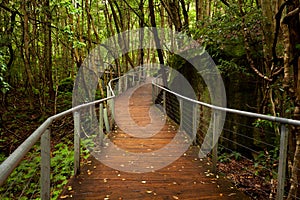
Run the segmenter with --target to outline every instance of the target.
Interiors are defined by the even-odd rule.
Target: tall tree
[[[24,0],[22,3],[23,21],[23,38],[24,44],[22,53],[23,53],[24,64],[25,70],[27,76],[28,84],[27,89],[29,96],[30,109],[33,109],[34,107],[34,95],[33,91],[34,87],[33,82],[33,76],[32,71],[30,65],[30,61],[29,44],[30,40],[29,35],[29,15],[28,10],[29,10],[28,6],[30,1]]]
[[[287,82],[294,83],[293,86],[294,99],[294,119],[300,120],[300,50],[299,46],[300,42],[300,4],[299,0],[290,0],[285,3],[287,6],[287,14],[282,22],[288,26],[289,44],[287,48],[289,50],[287,58],[290,64],[290,68],[293,69],[293,80]],[[300,127],[298,126],[293,129],[296,143],[293,162],[290,191],[288,197],[289,200],[295,199],[296,197],[300,197],[300,164]],[[288,74],[290,70],[285,70]],[[286,79],[290,75],[285,75]]]
[[[44,65],[45,71],[46,83],[49,93],[50,98],[53,102],[55,98],[54,84],[53,83],[52,62],[52,40],[51,23],[52,19],[51,12],[50,4],[50,0],[44,0],[43,6],[44,12],[44,27],[43,25],[44,31]]]
[[[156,47],[160,64],[161,66],[161,72],[164,85],[165,87],[169,86],[167,84],[167,78],[164,66],[164,60],[161,43],[160,40],[158,32],[156,25],[156,21],[154,9],[154,4],[153,0],[149,0],[149,7],[150,15],[151,25],[153,28],[153,33]]]

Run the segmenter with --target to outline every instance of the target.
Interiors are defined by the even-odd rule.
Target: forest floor
[[[54,103],[50,102],[42,112],[38,101],[34,102],[34,106],[31,110],[27,97],[23,96],[17,96],[13,90],[7,98],[6,104],[0,104],[0,144],[1,154],[7,156],[9,155],[24,141],[49,117],[53,114]],[[58,122],[54,123],[52,128],[57,131],[52,140],[56,144],[60,142],[64,138],[73,137],[73,133],[69,132],[73,129],[73,124],[69,124],[72,122],[72,116],[68,116]],[[56,106],[57,113],[64,111],[71,107],[72,103],[72,95],[66,94],[62,94],[58,96]],[[64,127],[65,130],[60,129],[59,127]],[[21,92],[15,92],[19,94]]]
[[[224,176],[232,182],[233,182],[235,186],[248,195],[254,199],[275,199],[276,190],[277,184],[277,180],[273,179],[267,180],[268,175],[264,174],[265,177],[263,179],[263,175],[260,175],[261,171],[256,168],[254,163],[248,160],[244,159],[240,159],[236,160],[235,159],[231,159],[224,163],[218,163],[218,173],[223,176]]]

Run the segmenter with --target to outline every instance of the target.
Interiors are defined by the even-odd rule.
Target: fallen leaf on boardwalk
[[[69,195],[65,195],[60,197],[62,199],[64,199],[69,197]]]
[[[71,191],[72,190],[72,186],[68,186],[68,191]]]
[[[93,173],[89,170],[87,170],[87,174],[90,175]]]
[[[232,196],[236,195],[236,193],[231,193],[227,196]]]
[[[258,184],[255,184],[255,185],[256,188],[260,188],[262,186]]]
[[[96,169],[96,166],[92,167],[95,169]]]
[[[145,182],[147,181],[142,181],[143,184],[147,183]]]
[[[105,183],[107,183],[107,178],[104,178],[103,181]]]
[[[174,199],[178,200],[180,198],[176,196],[173,196],[173,200]]]
[[[220,194],[221,198],[223,195],[221,192]]]
[[[147,194],[150,194],[154,191],[149,190],[146,191]]]

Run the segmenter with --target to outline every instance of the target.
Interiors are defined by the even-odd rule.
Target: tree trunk
[[[143,29],[145,25],[144,12],[144,0],[140,0],[139,7],[140,12],[141,10],[141,14],[139,23],[141,30],[139,33],[140,41],[140,45],[138,61],[138,62],[141,67],[144,63],[144,51],[143,47],[144,35],[144,31]]]
[[[290,52],[294,74],[294,84],[295,98],[294,107],[295,105],[294,114],[294,119],[300,120],[300,50],[297,46],[297,44],[300,44],[300,14],[299,8],[300,10],[300,5],[299,0],[293,0],[291,5],[288,6],[288,13],[283,21],[288,24],[290,37]],[[300,197],[300,187],[299,189],[300,180],[300,127],[298,126],[293,129],[296,141],[296,147],[294,155],[292,171],[291,180],[291,185],[288,197],[288,200],[295,199]]]
[[[211,8],[212,0],[206,0],[206,15],[209,19],[211,16]]]
[[[273,9],[272,11],[272,6],[273,0],[270,1],[262,0],[261,1],[262,12],[265,19],[263,26],[263,33],[264,31],[263,37],[264,45],[263,43],[264,61],[266,63],[264,63],[266,71],[266,74],[270,75],[271,71],[272,61],[272,48],[274,39],[274,35],[273,32],[275,31],[275,27],[274,22],[275,24],[274,17],[276,12]]]
[[[163,82],[165,87],[167,87],[167,78],[164,66],[164,62],[163,53],[161,48],[161,44],[160,41],[156,27],[156,22],[154,10],[154,5],[153,0],[149,0],[149,6],[150,14],[151,26],[154,27],[153,31],[155,42],[156,47],[159,59],[159,60],[161,67],[161,71]]]
[[[28,89],[29,99],[30,109],[33,109],[34,107],[34,103],[33,84],[33,77],[32,72],[30,66],[30,62],[29,43],[29,19],[27,10],[27,6],[26,6],[28,1],[27,0],[23,0],[25,1],[22,1],[22,8],[24,15],[24,22],[23,27],[24,25],[23,32],[23,37],[24,43],[23,52],[24,64],[25,70],[27,77],[28,82],[28,86],[27,91]]]
[[[203,19],[203,12],[204,0],[196,0],[196,21],[199,22],[197,21],[202,21]]]
[[[181,6],[182,7],[182,11],[184,18],[184,23],[183,28],[187,33],[190,37],[189,28],[189,19],[188,12],[186,7],[185,0],[180,0]]]
[[[180,8],[178,0],[172,1],[174,2],[163,0],[161,0],[162,5],[163,5],[167,12],[175,27],[175,29],[177,32],[181,32],[182,28],[182,24],[180,14]],[[150,12],[150,17],[151,15],[151,9],[149,6]],[[150,2],[149,3],[150,5]],[[154,13],[154,10],[153,11]],[[152,22],[151,23],[152,25]]]
[[[45,71],[45,75],[47,82],[46,81],[48,89],[50,98],[50,99],[53,103],[55,98],[55,93],[54,89],[52,73],[52,46],[51,27],[51,23],[52,19],[50,7],[50,2],[49,0],[45,0],[44,8],[45,14],[44,36],[44,42],[45,40],[44,49],[44,59],[45,65],[44,63]]]

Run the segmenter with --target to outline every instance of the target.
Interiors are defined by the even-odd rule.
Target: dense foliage
[[[106,38],[124,31],[147,26],[165,27],[188,34],[205,47],[221,71],[227,90],[229,107],[277,116],[300,119],[300,59],[299,0],[280,0],[272,1],[256,0],[125,0],[121,1],[113,0],[100,1],[54,0],[13,0],[2,0],[0,7],[0,93],[1,100],[0,111],[0,157],[2,161],[10,154],[48,117],[71,107],[73,85],[77,71],[89,53]],[[279,138],[279,125],[258,119],[239,119],[241,123],[256,128],[251,130],[235,123],[237,116],[229,116],[226,128],[232,127],[238,133],[245,133],[254,140],[243,139],[237,134],[224,133],[241,143],[254,149],[258,152],[255,156],[245,150],[246,157],[254,160],[254,167],[261,176],[268,176],[270,180],[276,177],[272,174],[266,175],[265,170],[256,168],[257,163],[269,168],[277,166]],[[97,93],[97,99],[105,96],[104,87],[111,77],[118,76],[136,66],[153,61],[170,64],[187,77],[191,77],[190,82],[199,95],[199,100],[210,101],[205,85],[201,79],[186,62],[169,53],[148,49],[143,51],[131,52],[116,60],[101,81]],[[62,138],[72,138],[72,131],[60,129],[54,136],[52,147],[52,171],[61,174],[54,177],[54,187],[61,189],[70,174],[71,158],[69,152],[69,143],[62,140]],[[299,197],[300,192],[295,189],[299,184],[300,127],[292,127],[289,140],[288,179],[287,187],[291,186],[288,198]],[[20,171],[28,171],[27,176],[32,179],[36,179],[32,169],[39,161],[39,148],[35,147],[34,151],[27,156],[32,162],[22,163],[9,180],[17,185],[20,181],[16,175]],[[235,152],[242,151],[236,145],[230,147],[233,152],[225,151],[230,146],[223,141],[221,161],[226,162],[230,159],[239,160],[240,154]],[[27,185],[28,190],[22,191],[22,185],[15,195],[30,196],[37,187]],[[63,119],[57,127],[69,126],[70,122]],[[127,46],[126,38],[118,37],[121,46]],[[57,197],[60,190],[53,190],[53,198]],[[271,148],[260,141],[273,142]],[[203,111],[205,116],[209,115],[208,111]],[[267,156],[271,157],[268,161],[264,160]],[[33,194],[32,198],[39,198]]]

